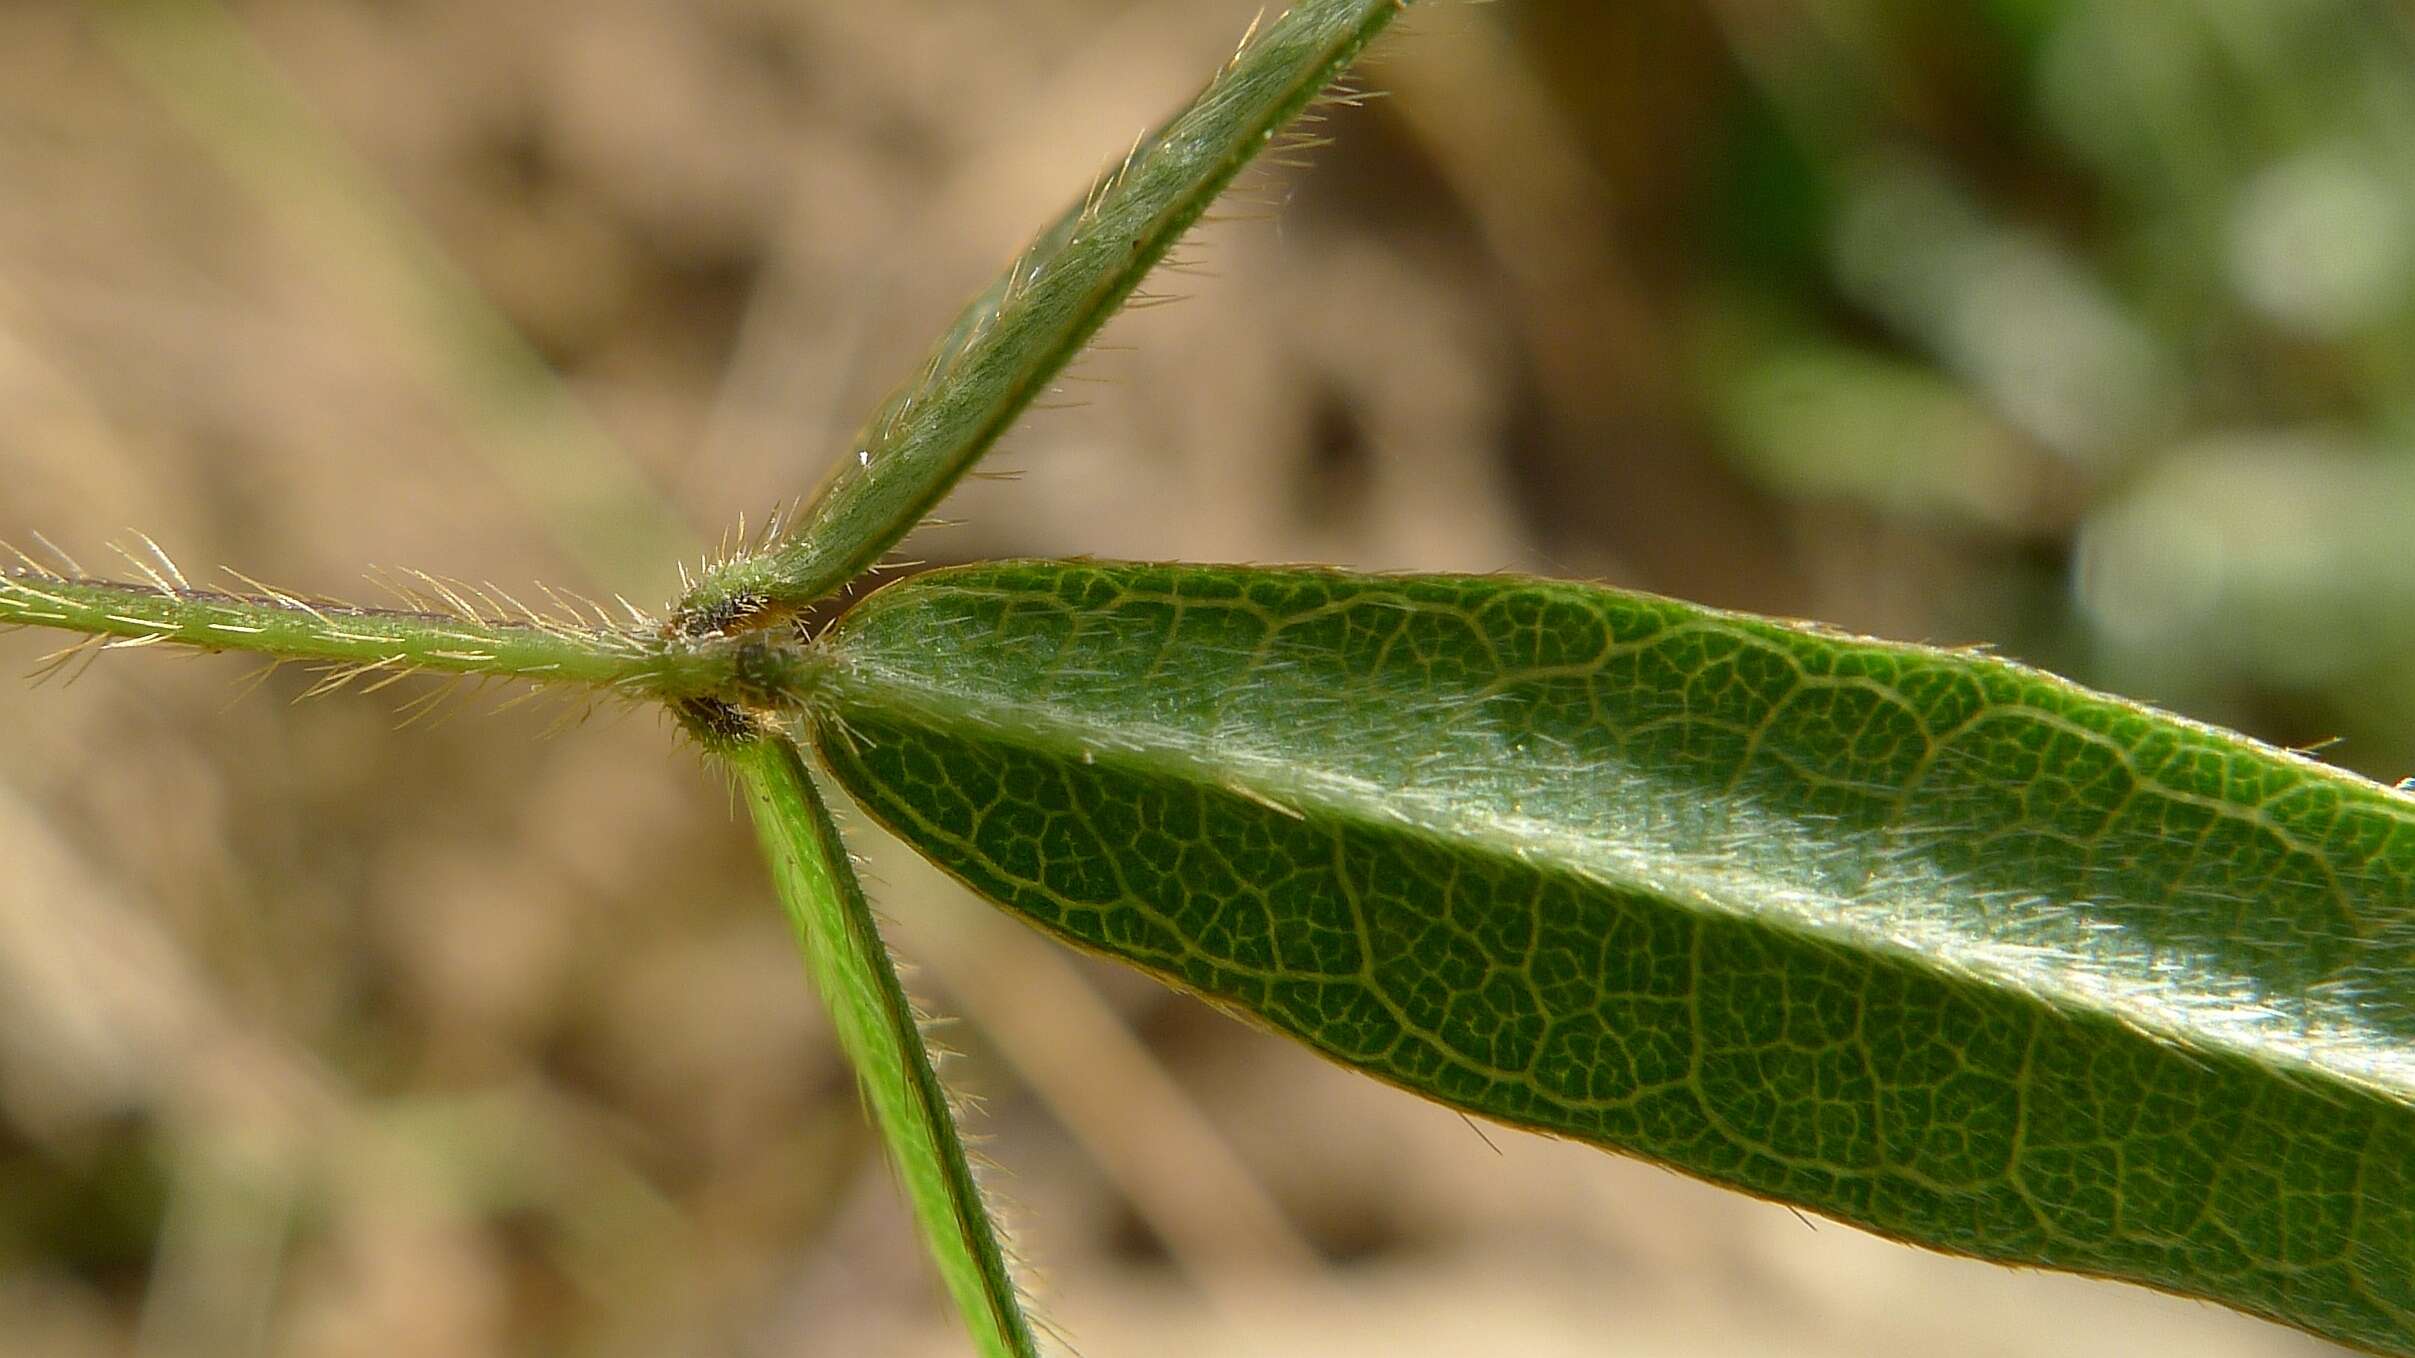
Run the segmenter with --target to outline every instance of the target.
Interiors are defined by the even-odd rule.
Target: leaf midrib
[[[1859,923],[1855,912],[1818,908],[1844,899],[1884,910],[1883,896],[1831,896],[1748,866],[1750,861],[1656,847],[1637,848],[1489,806],[1477,811],[1433,788],[1388,786],[1299,759],[1240,751],[1163,722],[1118,719],[1111,727],[1047,701],[975,700],[920,674],[845,654],[842,641],[825,690],[833,702],[938,731],[974,726],[1031,753],[1218,791],[1297,819],[1433,837],[1495,862],[1674,905],[1706,917],[1748,921],[1813,945],[1884,958],[1912,970],[2027,997],[2044,1009],[2084,1013],[2191,1051],[2302,1074],[2320,1084],[2346,1084],[2390,1102],[2415,1106],[2415,1053],[2400,1052],[2384,1034],[2337,1022],[2316,1028],[2304,1014],[2280,1014],[2242,983],[2237,994],[2213,993],[2220,972],[2199,968],[2184,987],[2142,985],[2127,959],[2109,964],[2055,945],[1981,939],[1936,925],[1934,912],[1888,912],[1888,929]],[[1815,840],[1793,819],[1771,816],[1789,842]],[[1905,854],[1896,853],[1889,888],[1903,891]],[[2175,1007],[2158,990],[2176,993],[2195,1003]]]

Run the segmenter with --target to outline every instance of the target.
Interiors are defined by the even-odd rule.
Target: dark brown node
[[[717,698],[697,697],[679,700],[674,707],[684,727],[710,750],[720,750],[746,744],[760,737],[764,728],[759,718],[741,707]]]
[[[676,634],[692,638],[723,636],[748,629],[770,606],[770,601],[761,594],[749,592],[737,594],[702,605],[682,609],[672,620],[672,629]]]

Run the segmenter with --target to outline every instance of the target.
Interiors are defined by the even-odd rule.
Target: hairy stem
[[[1247,164],[1266,148],[1404,7],[1408,0],[1308,0],[1253,34],[1194,102],[1135,149],[1085,197],[1014,260],[1006,272],[970,305],[936,347],[921,373],[875,415],[835,472],[797,518],[764,545],[713,570],[679,607],[681,626],[696,634],[737,630],[779,617],[829,594],[870,568],[929,512],[1071,360]]]
[[[985,1358],[1027,1358],[1038,1351],[1008,1268],[1006,1256],[911,1007],[854,873],[843,842],[795,745],[776,737],[747,742],[724,752],[744,783],[761,840],[811,974],[888,1146],[943,1281]]]
[[[666,636],[634,614],[628,627],[547,616],[492,591],[425,578],[415,584],[433,597],[428,608],[373,609],[313,599],[262,587],[241,594],[193,587],[176,577],[140,584],[76,578],[29,567],[0,572],[0,626],[38,626],[85,634],[89,646],[124,648],[163,644],[213,651],[249,652],[281,660],[325,663],[330,669],[321,691],[422,673],[477,675],[581,686],[673,702],[702,700],[765,708],[807,701],[816,685],[820,660],[810,649],[759,639],[702,642]]]

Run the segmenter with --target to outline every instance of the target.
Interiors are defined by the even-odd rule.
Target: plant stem
[[[168,644],[205,650],[249,652],[282,660],[325,663],[331,668],[316,692],[332,691],[357,681],[375,685],[416,673],[476,675],[581,686],[667,701],[708,699],[757,708],[808,701],[821,663],[812,651],[755,638],[742,642],[668,638],[633,612],[629,626],[551,618],[491,590],[418,577],[414,589],[435,596],[427,609],[372,609],[318,600],[257,586],[245,594],[194,588],[178,577],[140,584],[74,578],[28,567],[0,572],[0,626],[41,626],[86,634],[88,641],[57,656],[62,663],[88,646],[121,648]]]
[[[830,594],[870,568],[932,509],[1082,348],[1244,167],[1321,93],[1406,4],[1408,0],[1308,0],[1253,34],[1194,102],[1134,150],[1081,201],[1045,232],[961,315],[912,382],[882,407],[802,514],[757,550],[715,568],[679,606],[680,625],[695,634],[733,631],[770,621]]]
[[[742,778],[760,837],[813,979],[889,1148],[942,1279],[985,1358],[1027,1358],[1038,1351],[1008,1270],[1005,1254],[921,1033],[835,825],[793,743],[773,736],[723,751]]]

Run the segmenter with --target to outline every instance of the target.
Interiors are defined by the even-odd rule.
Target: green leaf
[[[1499,577],[1371,577],[1303,570],[1028,563],[933,572],[880,591],[833,629],[818,741],[837,776],[868,811],[978,890],[1075,944],[1123,959],[1384,1080],[1499,1121],[1581,1139],[1942,1250],[2131,1280],[2220,1301],[2358,1345],[2415,1353],[2415,802],[2378,784],[1980,654],[1876,642],[1589,586]]]
[[[681,605],[692,631],[723,631],[810,605],[870,569],[925,516],[1071,361],[1242,170],[1349,65],[1410,0],[1307,0],[1248,37],[1228,64],[1184,111],[1135,145],[1126,159],[1037,239],[961,314],[912,381],[877,412],[828,482],[775,543],[715,567]]]
[[[985,1358],[1030,1358],[1038,1352],[1007,1266],[1006,1257],[913,1014],[836,830],[794,745],[769,738],[723,752],[742,778],[759,835],[815,982],[903,1180],[907,1195],[944,1283]]]

